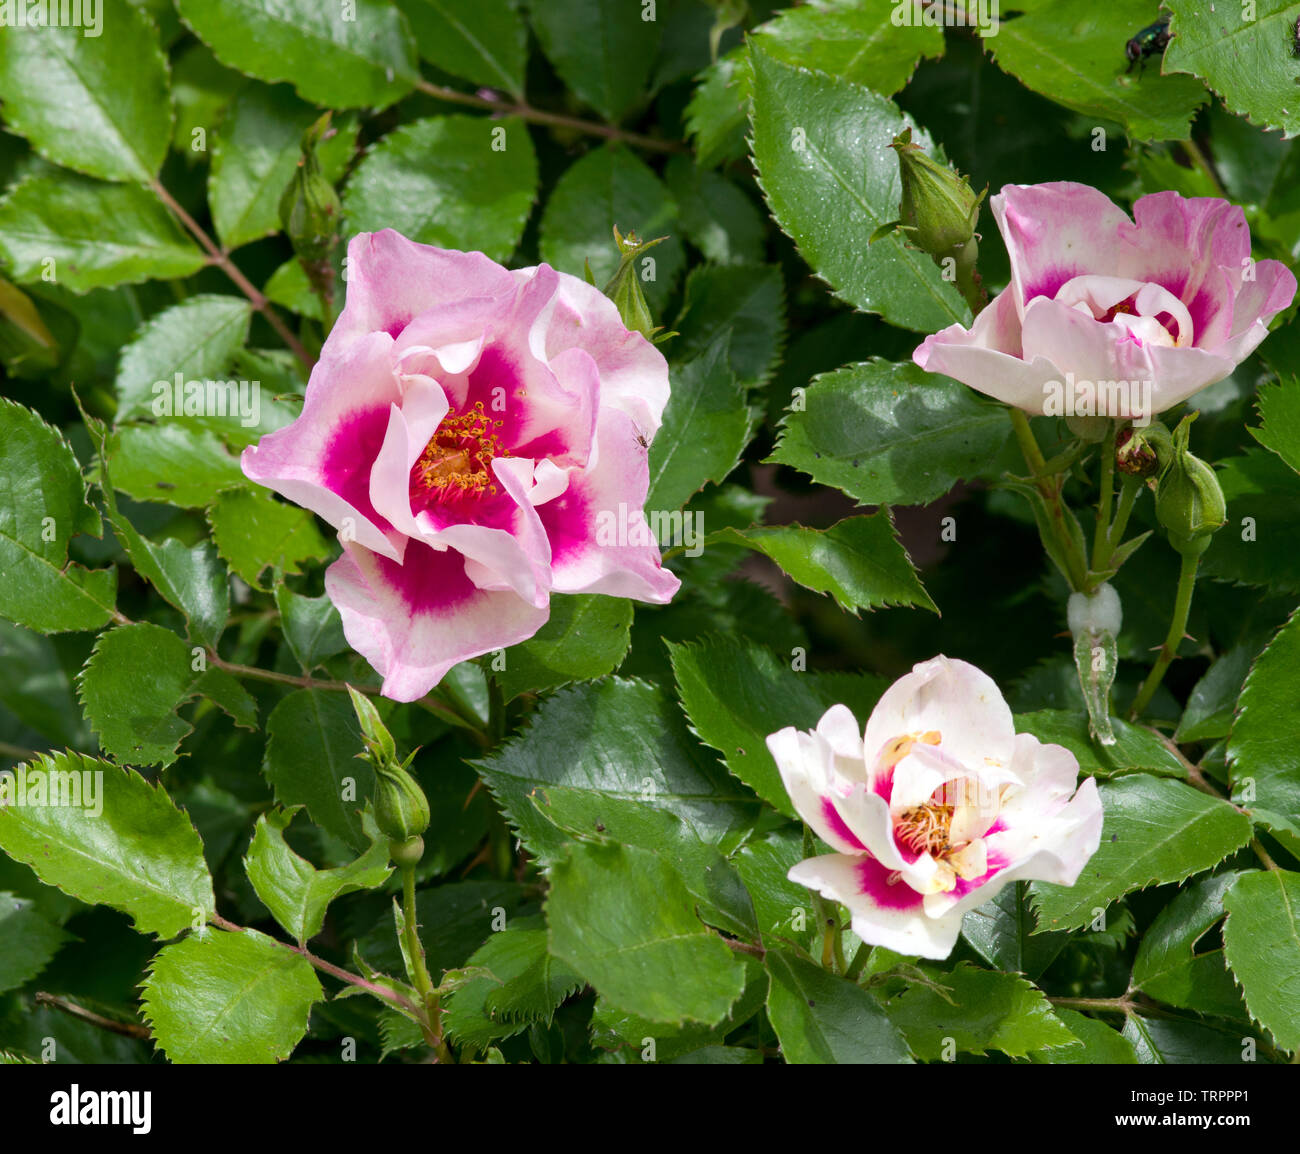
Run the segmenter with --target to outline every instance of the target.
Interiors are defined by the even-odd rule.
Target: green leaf
[[[868,87],[884,95],[890,95],[906,86],[922,57],[940,57],[945,49],[942,27],[924,23],[899,25],[884,18],[879,8],[860,4],[855,0],[833,0],[829,3],[786,9],[754,31],[751,40],[767,55],[788,65],[796,65]]]
[[[1237,715],[1226,750],[1234,795],[1249,794],[1249,804],[1275,811],[1294,821],[1300,819],[1300,750],[1290,737],[1291,727],[1280,720],[1289,716],[1300,693],[1300,612],[1295,613],[1279,631],[1255,663],[1245,683],[1237,707]]]
[[[202,508],[216,500],[219,491],[245,480],[237,459],[228,452],[219,437],[210,431],[170,421],[163,424],[126,426],[113,431],[107,447],[115,488],[138,501],[163,502],[186,508]]]
[[[478,249],[497,261],[507,261],[518,243],[538,191],[537,159],[525,123],[517,118],[491,119],[467,116],[445,116],[419,120],[394,130],[368,152],[349,181],[343,203],[349,232],[372,231],[392,227],[416,242],[460,249]]]
[[[865,86],[887,97],[906,86],[922,57],[941,57],[945,42],[940,26],[921,23],[899,26],[881,17],[880,11],[852,0],[833,0],[829,3],[785,9],[750,34],[750,41],[773,59]],[[753,87],[752,71],[742,49],[728,55],[707,70],[688,111],[688,130],[696,139],[700,164],[713,163],[726,141],[742,129]]]
[[[604,836],[622,844],[656,849],[664,853],[696,851],[701,842],[728,852],[750,827],[756,805],[692,739],[677,709],[659,690],[643,682],[612,678],[559,691],[542,702],[527,729],[476,766],[529,850],[545,866],[561,858],[574,830]]]
[[[26,725],[48,739],[51,745],[83,749],[91,747],[91,738],[75,696],[71,677],[54,642],[38,633],[0,620],[0,704]],[[9,883],[0,877],[0,884],[8,888]]]
[[[222,1063],[271,1064],[287,1058],[306,1032],[310,1010],[324,995],[309,961],[254,929],[235,933],[207,930],[164,948],[155,958],[143,989],[142,1010],[158,1045],[174,1063]]]
[[[824,531],[796,525],[744,529],[724,528],[706,538],[706,544],[733,543],[770,557],[792,580],[816,592],[831,594],[842,609],[856,613],[858,609],[894,605],[918,606],[938,611],[923,586],[897,535],[887,510],[882,509],[873,514],[846,518]]]
[[[1076,929],[1088,924],[1098,908],[1104,908],[1121,895],[1155,884],[1174,883],[1214,866],[1251,839],[1251,820],[1224,801],[1214,799],[1176,780],[1132,773],[1100,786],[1104,817],[1100,848],[1084,867],[1074,887],[1035,882],[1032,889],[1039,930]]]
[[[267,588],[262,583],[262,575],[268,567],[283,575],[300,573],[299,562],[324,559],[331,554],[331,546],[321,534],[311,511],[278,500],[257,490],[239,486],[219,493],[208,514],[217,548],[232,570],[253,588]]]
[[[556,1008],[583,985],[583,980],[564,963],[549,953],[547,931],[540,929],[535,931],[515,931],[518,936],[527,935],[530,940],[528,947],[530,956],[526,968],[487,994],[486,1007],[489,1013],[503,1017],[550,1023]]]
[[[0,397],[0,475],[5,479],[0,491],[0,616],[43,633],[97,629],[109,621],[115,609],[117,581],[115,569],[89,570],[68,561],[68,542],[78,534],[101,535],[102,525],[98,514],[85,500],[85,488],[75,456],[59,432],[27,408]]]
[[[1090,0],[1058,0],[1000,24],[997,35],[983,42],[1000,67],[1031,89],[1083,115],[1119,123],[1133,140],[1187,140],[1195,111],[1209,98],[1203,84],[1190,77],[1162,75],[1158,60],[1129,71],[1123,45],[1129,36],[1151,23],[1157,13],[1146,0],[1112,0],[1103,7]],[[1166,51],[1164,70],[1168,73],[1178,37]]]
[[[266,723],[268,737],[262,769],[280,804],[287,807],[305,805],[312,821],[359,852],[368,846],[359,812],[374,792],[374,773],[368,762],[356,756],[362,751],[362,737],[355,713],[346,694],[306,688],[288,695],[276,705]]]
[[[731,179],[701,168],[688,157],[673,156],[665,169],[665,181],[679,206],[681,233],[711,262],[718,265],[757,264],[762,261],[766,245],[763,219],[753,201]],[[738,123],[744,123],[743,111],[738,117]]]
[[[1229,736],[1232,728],[1234,709],[1247,676],[1262,647],[1257,638],[1234,647],[1216,659],[1191,692],[1173,739],[1179,743],[1213,740]]]
[[[1300,552],[1293,547],[1292,535],[1300,517],[1300,476],[1275,454],[1260,450],[1248,450],[1243,454],[1217,463],[1216,471],[1227,505],[1228,525],[1214,536],[1201,561],[1201,574],[1252,586],[1266,586],[1283,592],[1300,592]]]
[[[183,612],[192,637],[211,648],[216,647],[229,617],[229,578],[213,546],[205,540],[191,547],[173,538],[156,544],[143,536],[118,508],[106,454],[106,427],[92,419],[89,428],[98,451],[99,482],[110,524],[139,575],[149,581],[164,599]]]
[[[108,0],[92,10],[99,13],[98,30],[69,25],[31,26],[0,36],[0,100],[4,102],[6,128],[28,138],[39,153],[52,162],[106,180],[147,182],[156,176],[170,145],[172,123],[166,62],[155,27],[137,6],[122,0]]]
[[[547,0],[530,5],[531,24],[545,53],[559,75],[576,96],[614,124],[647,99],[648,79],[657,54],[660,31],[658,21],[645,19],[639,3],[609,3],[604,0]]]
[[[569,167],[554,186],[540,220],[540,258],[561,271],[582,276],[588,261],[596,284],[602,287],[613,274],[620,260],[612,238],[615,224],[623,234],[633,231],[644,240],[673,233],[678,209],[667,188],[644,162],[623,146],[613,145],[593,150]],[[685,259],[680,241],[672,236],[643,257],[641,286],[651,308],[661,315]]]
[[[621,663],[629,648],[633,609],[630,600],[602,595],[552,595],[548,622],[529,640],[507,651],[505,668],[496,675],[507,700],[526,692],[540,692],[569,682],[592,680],[610,673]]]
[[[250,81],[240,88],[227,107],[213,142],[208,192],[214,227],[227,251],[281,230],[279,202],[300,161],[302,136],[320,113],[285,90]],[[356,143],[357,124],[348,117],[335,125],[335,131],[317,150],[325,178],[332,182],[340,177]]]
[[[0,892],[0,937],[5,941],[5,950],[0,956],[0,993],[23,986],[45,968],[66,941],[72,940],[72,935],[46,920],[31,901],[7,892]]]
[[[1022,973],[1035,981],[1070,941],[1066,933],[1034,933],[1034,922],[1027,896],[1022,898],[1023,883],[1005,886],[992,900],[965,914],[962,925],[962,936],[981,958],[992,967]]]
[[[887,683],[882,678],[793,671],[788,663],[766,648],[739,638],[710,638],[695,644],[667,644],[683,707],[694,732],[707,744],[722,754],[730,771],[776,809],[791,817],[797,817],[765,741],[767,735],[788,725],[801,729],[812,729],[833,704],[846,703],[864,720]]]
[[[1242,1026],[1238,1024],[1226,1027],[1184,1019],[1148,1018],[1136,1014],[1128,1016],[1122,1034],[1131,1043],[1140,1064],[1207,1064],[1236,1065],[1245,1060],[1246,1051],[1245,1042],[1255,1040],[1242,1037]]]
[[[368,851],[350,864],[333,869],[318,869],[291,849],[285,840],[284,833],[297,812],[296,808],[265,813],[259,818],[244,864],[248,877],[259,897],[282,927],[304,944],[321,931],[328,906],[335,898],[351,892],[379,888],[392,875],[387,842],[373,830],[376,839]]]
[[[399,4],[409,20],[421,57],[452,75],[522,98],[527,60],[527,29],[514,0],[399,0]]]
[[[821,483],[836,487],[863,504],[927,504],[951,490],[956,482],[990,470],[1011,430],[1006,408],[983,399],[967,387],[945,377],[925,372],[915,365],[873,360],[815,378],[782,421],[782,437],[769,460],[794,467]]]
[[[774,265],[736,264],[724,267],[701,266],[693,270],[687,278],[683,310],[674,325],[679,334],[672,346],[675,361],[702,354],[726,332],[730,333],[729,360],[736,375],[745,386],[763,385],[772,375],[785,339],[784,284],[780,269]]]
[[[1169,73],[1188,73],[1200,78],[1223,99],[1228,109],[1264,129],[1281,129],[1287,137],[1300,133],[1300,106],[1295,99],[1296,69],[1293,48],[1297,15],[1294,0],[1258,0],[1249,6],[1226,5],[1218,12],[1214,5],[1190,4],[1183,0],[1172,0],[1167,6],[1172,14],[1170,29],[1174,36],[1165,52],[1164,70]]]
[[[767,994],[768,980],[766,972],[756,958],[746,957],[745,962],[745,990],[724,1019],[712,1026],[691,1023],[675,1026],[667,1026],[621,1009],[602,996],[597,996],[590,1024],[592,1046],[604,1052],[600,1060],[621,1064],[637,1064],[649,1061],[669,1062],[709,1045],[721,1045],[730,1033],[753,1018],[762,1008]],[[653,1051],[647,1051],[647,1040],[653,1040]]]
[[[785,64],[752,47],[755,86],[752,113],[752,147],[759,180],[775,220],[795,242],[807,263],[841,298],[862,311],[878,313],[900,327],[926,332],[969,320],[969,310],[954,285],[945,280],[928,254],[906,246],[901,234],[893,233],[870,245],[867,239],[883,224],[898,219],[901,185],[898,167],[887,148],[904,127],[913,127],[913,139],[929,151],[930,139],[888,99],[861,86]]]
[[[686,134],[694,140],[696,163],[700,168],[710,168],[726,160],[736,159],[744,155],[746,150],[745,129],[752,83],[746,46],[740,45],[719,59],[700,74],[694,94],[684,113]]]
[[[445,1022],[449,1034],[459,1045],[482,1051],[495,1041],[512,1036],[527,1028],[531,1020],[550,1020],[555,1009],[582,981],[549,953],[545,928],[521,928],[541,919],[520,919],[516,927],[491,934],[466,962],[467,969],[483,971],[455,990],[447,1000]],[[494,999],[504,1003],[501,1007],[491,1004]]]
[[[1078,760],[1082,772],[1102,777],[1138,772],[1186,779],[1188,769],[1154,733],[1112,717],[1111,722],[1116,740],[1114,745],[1106,746],[1093,742],[1089,734],[1087,713],[1082,710],[1040,710],[1014,716],[1017,732],[1030,733],[1044,743],[1059,745],[1069,750]]]
[[[101,635],[79,678],[80,697],[103,750],[122,763],[166,766],[177,760],[179,744],[192,730],[192,725],[176,716],[177,709],[200,695],[207,696],[243,728],[257,729],[256,703],[231,675],[220,669],[206,669],[206,661],[195,656],[189,644],[169,630],[146,622],[120,626]]]
[[[0,807],[0,850],[34,869],[41,881],[87,903],[108,905],[133,917],[136,931],[169,939],[194,924],[200,924],[216,910],[212,885],[198,836],[185,813],[178,809],[161,786],[151,785],[134,772],[101,760],[70,753],[58,753],[28,765],[5,789],[12,803]],[[49,804],[56,791],[66,804]]]
[[[275,586],[275,600],[281,616],[281,628],[286,642],[304,670],[309,672],[326,659],[348,648],[339,613],[326,594],[313,598],[295,593],[282,583]]]
[[[771,949],[764,958],[771,980],[766,1008],[786,1062],[793,1064],[896,1064],[912,1062],[906,1042],[872,995],[856,984],[828,972],[790,950]]]
[[[706,931],[694,912],[695,899],[674,869],[656,853],[632,846],[576,845],[567,858],[552,865],[546,909],[551,952],[574,969],[614,1005],[657,1022],[698,1021],[709,1025],[722,1019],[744,990],[745,969],[720,938]]]
[[[1054,1011],[1057,1017],[1076,1038],[1078,1043],[1035,1052],[1030,1055],[1033,1061],[1052,1064],[1136,1064],[1138,1060],[1132,1043],[1123,1035],[1102,1022],[1070,1009],[1059,1008]]]
[[[1225,955],[1242,988],[1250,1015],[1273,1034],[1281,1048],[1293,1052],[1300,1051],[1300,928],[1300,874],[1282,869],[1246,873],[1238,878],[1222,899],[1228,915],[1224,928]]]
[[[204,294],[191,297],[152,316],[123,349],[116,380],[118,406],[117,423],[150,416],[181,416],[175,405],[174,388],[176,377],[182,382],[203,382],[222,377],[247,339],[252,309],[243,297]]]
[[[1057,1017],[1043,992],[1025,979],[1009,974],[980,969],[962,962],[948,973],[924,966],[924,971],[948,992],[944,997],[927,985],[915,984],[885,1004],[889,1019],[901,1030],[914,1054],[924,1060],[951,1059],[944,1046],[950,1038],[957,1052],[983,1054],[996,1050],[1016,1058],[1038,1051],[1071,1045],[1078,1040]]]
[[[1144,935],[1132,968],[1131,987],[1169,1005],[1205,1013],[1232,1016],[1240,1015],[1241,1000],[1225,964],[1223,948],[1195,952],[1196,943],[1224,916],[1224,893],[1243,875],[1236,871],[1227,871],[1202,880],[1181,890],[1156,918]]]
[[[1258,408],[1263,423],[1260,428],[1248,428],[1256,440],[1279,455],[1293,469],[1300,472],[1300,381],[1294,378],[1283,384],[1269,385],[1260,389],[1257,399]]]
[[[802,833],[791,825],[749,841],[735,854],[732,861],[752,897],[757,925],[764,943],[770,950],[774,945],[794,943],[811,950],[814,937],[820,939],[820,930],[813,916],[808,889],[788,880],[788,871],[804,857]]]
[[[178,0],[177,8],[187,25],[208,45],[223,64],[266,81],[291,81],[303,99],[329,108],[386,107],[410,92],[419,78],[414,41],[407,22],[397,8],[383,0],[355,0],[354,19],[342,19],[339,9],[309,0]]]
[[[188,277],[204,266],[208,260],[154,196],[135,184],[107,184],[63,170],[22,179],[0,201],[0,254],[18,283],[50,279],[79,294],[94,288],[161,279]]]
[[[674,371],[670,396],[661,427],[648,450],[649,488],[644,506],[651,511],[676,511],[708,482],[720,483],[736,466],[753,430],[753,419],[745,403],[745,392],[736,379],[729,362],[728,339],[725,333],[702,354]],[[661,540],[661,546],[677,543]]]

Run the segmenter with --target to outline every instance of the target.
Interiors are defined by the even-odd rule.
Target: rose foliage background
[[[1300,330],[1293,322],[1300,233],[1300,85],[1296,5],[1133,0],[1017,0],[985,35],[882,0],[397,0],[103,0],[101,29],[0,27],[0,766],[98,783],[95,804],[0,806],[0,1057],[12,1062],[1287,1062],[1300,1048],[1300,549]],[[328,394],[345,407],[387,372],[454,377],[481,355],[448,300],[476,277],[478,308],[502,349],[544,351],[601,403],[588,427],[530,384],[527,414],[504,416],[494,478],[536,513],[428,546],[401,486],[449,404],[470,410],[480,385],[405,384],[390,537],[294,476],[321,441],[281,431]],[[886,811],[856,826],[826,767],[851,765],[880,794],[888,776],[854,745],[890,684],[935,657],[979,702],[943,696],[914,734],[880,728],[912,707],[896,691],[867,732],[942,777],[941,729],[959,717],[967,775],[997,791],[1012,780],[980,742],[1040,774],[1005,810],[959,818],[989,840],[926,871],[892,848]],[[1042,371],[1098,376],[1112,353],[1155,368],[1166,437],[1123,447],[1131,410],[1071,421],[1035,408]],[[917,158],[984,199],[946,265],[904,205],[900,166]],[[470,482],[479,426],[459,411],[455,436],[421,458],[426,495]],[[610,543],[582,536],[582,495],[657,513],[662,559],[622,521]],[[404,548],[426,564],[442,617],[402,616],[381,592]],[[891,921],[887,947],[850,890],[870,872],[876,900],[941,912],[942,927]],[[948,855],[952,811],[923,806],[891,835]],[[991,871],[1005,823],[1025,865],[983,903],[958,900]],[[1163,15],[1170,41],[1129,64],[1125,42]],[[1160,233],[1158,260],[1113,240],[1137,227]],[[195,381],[236,383],[218,407]]]

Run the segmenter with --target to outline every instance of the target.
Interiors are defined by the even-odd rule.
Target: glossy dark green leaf
[[[948,492],[957,481],[990,470],[1011,430],[1007,410],[982,398],[965,386],[911,365],[874,360],[815,378],[805,392],[796,393],[795,403],[782,421],[782,437],[769,460],[796,468],[820,482],[838,488],[863,504],[925,504]]]

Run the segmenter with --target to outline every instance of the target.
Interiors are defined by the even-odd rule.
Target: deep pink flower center
[[[500,445],[500,437],[495,431],[503,422],[487,417],[482,402],[477,402],[462,414],[452,409],[442,421],[411,470],[410,491],[413,504],[441,503],[496,495],[498,491],[491,467],[494,458],[510,456],[509,449]]]

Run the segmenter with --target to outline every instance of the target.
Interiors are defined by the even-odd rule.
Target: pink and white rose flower
[[[586,282],[545,265],[510,271],[482,255],[423,246],[387,230],[355,236],[349,244],[346,304],[313,369],[299,419],[244,451],[242,466],[248,477],[316,513],[337,529],[345,552],[326,572],[326,591],[340,612],[347,641],[384,676],[383,694],[405,702],[424,696],[457,662],[529,639],[548,620],[551,593],[601,593],[663,604],[679,587],[648,531],[615,539],[597,529],[602,518],[641,524],[648,483],[647,445],[659,427],[670,390],[666,361],[649,340],[625,328],[613,303]]]
[[[971,664],[940,656],[917,665],[883,694],[863,731],[846,705],[832,706],[811,733],[788,727],[766,738],[792,803],[808,825],[835,852],[801,861],[789,871],[789,878],[849,908],[854,932],[865,942],[909,955],[938,959],[947,957],[957,940],[964,914],[992,899],[1008,882],[1035,879],[1071,886],[1100,843],[1103,812],[1094,779],[1078,784],[1079,763],[1067,749],[1015,732],[1011,712],[993,680]]]
[[[1055,415],[1051,400],[1067,381],[1090,384],[1095,416],[1148,419],[1228,376],[1265,338],[1269,321],[1293,302],[1297,278],[1278,260],[1253,261],[1244,210],[1218,198],[1185,198],[1172,190],[1144,196],[1135,202],[1133,219],[1098,190],[1077,182],[1006,186],[989,201],[1010,258],[1011,284],[976,318],[969,331],[958,323],[928,337],[912,355],[921,368],[944,374],[1029,413]],[[1126,382],[1128,389],[1106,389],[1102,382]]]

